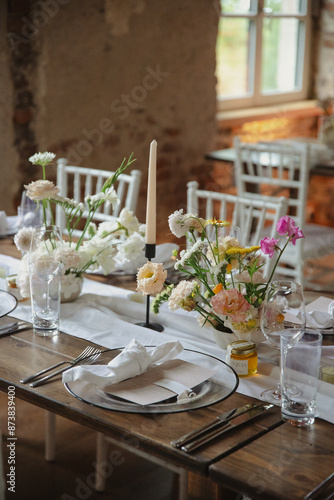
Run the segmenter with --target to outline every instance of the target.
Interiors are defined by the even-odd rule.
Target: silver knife
[[[263,406],[263,403],[250,403],[234,409],[224,412],[215,418],[217,419],[210,422],[204,426],[185,435],[178,439],[171,442],[171,445],[176,448],[180,448],[186,443],[195,439],[208,432],[221,427],[225,423],[230,420],[251,410],[260,406]]]
[[[24,321],[14,321],[16,322],[9,323],[3,324],[5,325],[0,326],[0,334],[3,331],[7,331],[7,330],[12,328],[13,327],[20,326],[22,324],[27,323]]]
[[[0,338],[10,335],[13,333],[21,332],[22,331],[32,328],[32,324],[30,323],[25,323],[18,326],[14,326],[4,331],[0,331]]]
[[[239,416],[237,423],[234,423],[228,420],[222,427],[214,429],[198,438],[195,439],[181,447],[182,450],[188,453],[191,452],[208,443],[212,440],[224,434],[229,431],[242,425],[245,423],[250,421],[258,416],[264,412],[274,407],[274,404],[264,403],[255,408],[251,411]]]

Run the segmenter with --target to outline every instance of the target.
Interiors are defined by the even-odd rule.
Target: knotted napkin
[[[141,374],[154,364],[163,362],[174,358],[183,351],[183,345],[178,341],[173,341],[167,342],[156,347],[147,348],[141,344],[134,338],[122,351],[122,352],[113,359],[106,365],[97,365],[77,366],[68,370],[63,373],[63,382],[74,381],[80,379],[96,384],[97,387],[103,388],[111,384],[114,384]]]
[[[315,328],[321,329],[334,328],[334,301],[331,301],[328,307],[328,311],[310,311],[306,313],[306,326],[309,328]]]

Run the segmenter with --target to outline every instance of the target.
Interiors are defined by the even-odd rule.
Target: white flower
[[[88,195],[85,197],[85,201],[90,205],[94,205],[99,202],[107,202],[108,205],[112,204],[113,208],[115,205],[119,203],[119,198],[118,200],[117,194],[113,186],[109,187],[111,188],[107,188],[105,192],[101,192],[93,195]]]
[[[167,276],[167,271],[163,269],[163,265],[160,263],[155,263],[148,261],[145,265],[138,270],[137,277],[137,291],[145,295],[149,295],[158,293],[162,290],[165,280]]]
[[[143,235],[143,237],[146,233],[146,224],[140,224],[138,230],[139,234]]]
[[[38,180],[30,183],[24,186],[27,191],[27,196],[32,200],[36,201],[40,201],[44,199],[48,199],[53,198],[59,193],[59,189],[52,181],[44,180]]]
[[[87,263],[92,260],[102,267],[105,274],[112,272],[115,268],[115,261],[114,259],[117,252],[117,247],[106,240],[96,235],[90,240],[83,243],[82,247],[84,252],[86,253]]]
[[[134,233],[139,231],[139,226],[140,228],[139,222],[137,218],[133,213],[132,211],[129,211],[125,208],[124,207],[120,213],[119,218],[119,220],[120,224],[126,228],[129,236]]]
[[[34,237],[36,233],[35,229],[31,227],[27,227],[29,228],[23,228],[18,231],[14,238],[14,242],[19,251],[24,252],[28,252],[36,249],[36,243]]]
[[[52,162],[54,159],[56,155],[53,153],[47,152],[41,153],[39,152],[29,158],[29,161],[34,164],[45,165],[46,165]]]
[[[92,205],[102,200],[103,202],[105,199],[105,194],[101,192],[93,195],[87,195],[85,198],[85,200],[88,204]]]
[[[202,219],[198,219],[195,215],[191,214],[183,214],[183,209],[176,211],[168,217],[169,226],[171,231],[175,236],[180,237],[185,236],[188,231],[192,229],[199,231],[204,230],[200,222],[198,222]]]
[[[66,245],[62,245],[62,246],[56,249],[54,253],[54,259],[63,263],[65,269],[73,268],[74,269],[78,269],[80,266],[81,262],[81,258],[80,254],[75,248],[71,248],[71,247]]]
[[[102,238],[106,238],[109,236],[113,238],[119,237],[120,235],[124,233],[124,232],[120,227],[120,223],[115,219],[116,220],[105,221],[100,223],[97,230],[97,235]]]
[[[190,281],[182,281],[173,289],[170,297],[168,303],[169,309],[173,311],[181,308],[188,311],[193,310],[196,304],[194,297],[198,289],[198,284],[196,280]]]
[[[212,265],[211,269],[211,273],[212,273],[215,279],[217,279],[218,275],[222,272],[223,268],[228,265],[228,262],[225,260],[223,260],[221,261],[215,265]]]
[[[138,233],[134,233],[127,239],[119,245],[117,247],[118,253],[116,259],[118,267],[124,270],[129,270],[140,267],[144,264],[146,260],[144,254],[145,241],[143,236]]]
[[[113,209],[118,203],[119,205],[120,201],[114,188],[114,186],[110,186],[112,187],[107,188],[104,194],[105,196],[105,201],[113,206]]]

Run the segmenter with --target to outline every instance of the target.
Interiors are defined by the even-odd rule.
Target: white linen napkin
[[[321,329],[334,328],[334,301],[330,299],[324,297],[320,297],[306,308],[306,326],[310,328],[317,328]]]
[[[149,367],[159,362],[160,363],[172,359],[183,351],[183,345],[178,341],[171,341],[152,348],[146,348],[134,338],[123,350],[120,354],[113,359],[106,365],[100,365],[78,366],[71,368],[63,373],[63,382],[74,381],[80,379],[96,384],[100,388],[134,377],[143,373]]]

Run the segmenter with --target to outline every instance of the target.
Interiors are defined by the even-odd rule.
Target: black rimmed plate
[[[8,314],[14,310],[17,306],[18,302],[16,298],[11,294],[8,292],[1,290],[0,291],[0,317],[4,316]]]
[[[103,408],[118,411],[133,413],[173,413],[187,411],[209,406],[225,399],[232,395],[237,389],[239,382],[237,374],[231,367],[221,360],[210,355],[187,349],[185,349],[178,357],[178,358],[216,371],[215,375],[192,389],[195,393],[195,396],[184,402],[178,403],[176,396],[162,402],[144,406],[124,400],[105,392],[92,383],[86,381],[80,380],[68,382],[64,384],[65,388],[74,396],[81,401]],[[106,353],[101,354],[95,364],[106,364],[119,354],[123,348],[118,348]]]

